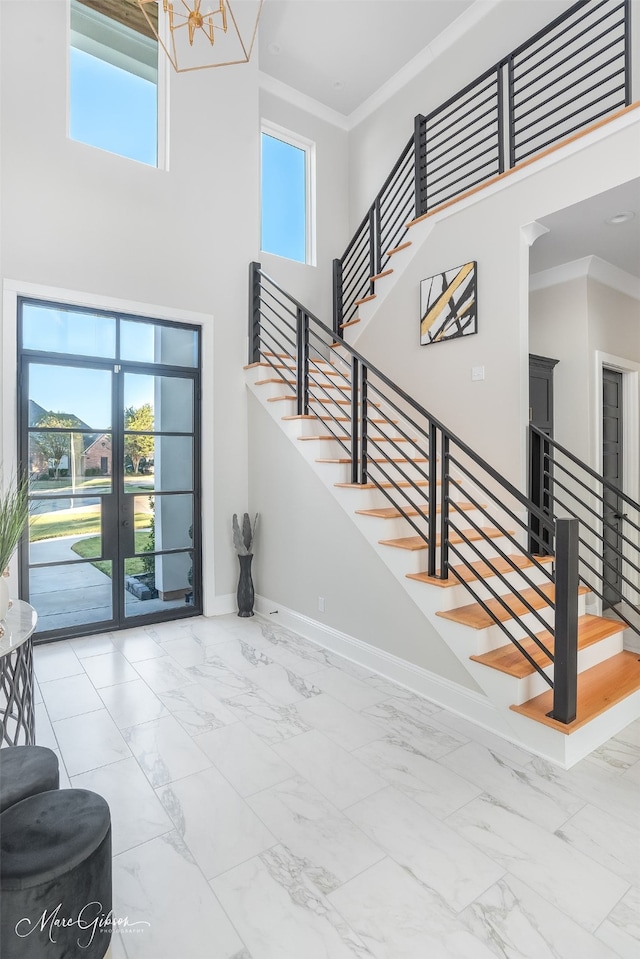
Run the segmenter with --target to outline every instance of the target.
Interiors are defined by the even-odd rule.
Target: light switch
[[[484,366],[476,366],[472,367],[471,374],[471,381],[480,381],[485,379],[485,373]]]

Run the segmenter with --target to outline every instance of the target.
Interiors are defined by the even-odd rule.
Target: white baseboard
[[[205,602],[205,607],[203,611],[203,616],[210,617],[229,614],[237,611],[237,600],[235,592],[230,594],[224,594],[214,597],[210,600]]]
[[[256,596],[255,607],[258,614],[272,622],[276,622],[291,629],[302,636],[360,666],[370,670],[483,727],[505,738],[510,738],[498,710],[482,693],[469,689],[433,673],[426,669],[369,644],[352,636],[261,596]]]

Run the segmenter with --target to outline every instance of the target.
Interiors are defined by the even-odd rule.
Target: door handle
[[[616,512],[612,515],[617,519],[626,519],[628,514],[624,514],[619,512]]]

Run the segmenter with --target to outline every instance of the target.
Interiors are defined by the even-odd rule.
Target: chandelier
[[[257,31],[263,0],[136,0],[150,28],[167,55],[175,70],[181,72],[249,62]]]

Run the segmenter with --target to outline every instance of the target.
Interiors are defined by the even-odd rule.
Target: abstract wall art
[[[473,261],[422,280],[420,286],[420,344],[425,345],[477,333],[476,261]]]

